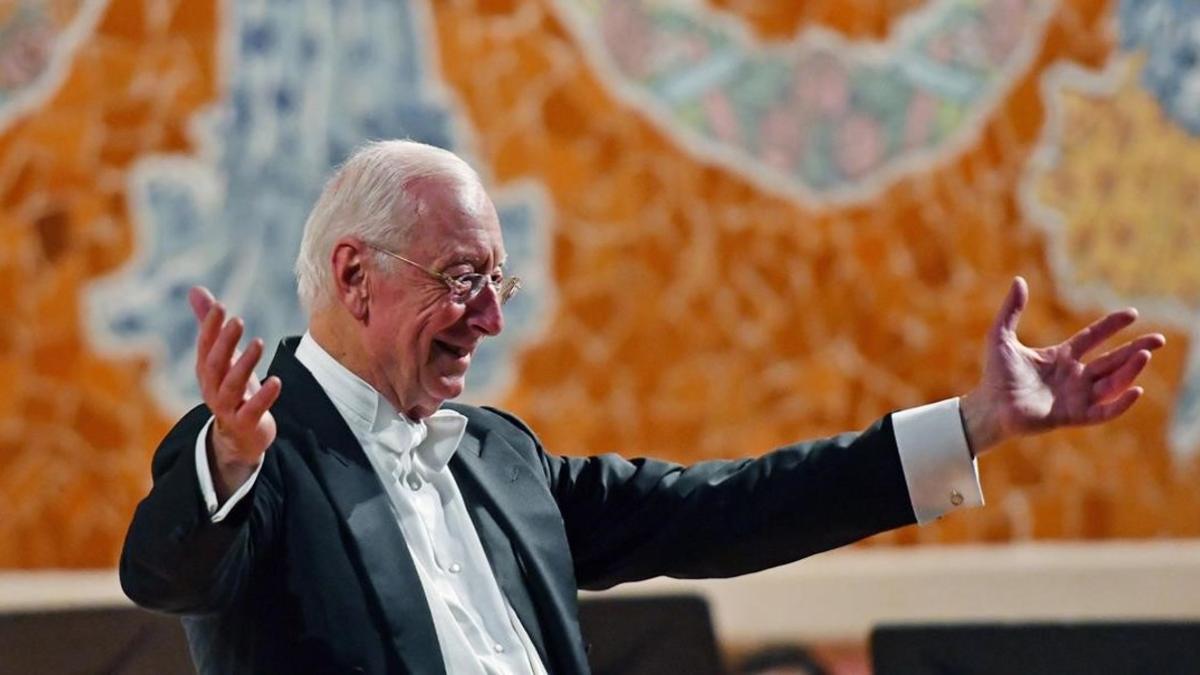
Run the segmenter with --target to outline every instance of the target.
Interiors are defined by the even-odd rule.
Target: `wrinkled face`
[[[500,301],[495,290],[488,286],[466,304],[451,300],[446,284],[412,265],[390,260],[385,263],[373,260],[367,271],[371,290],[364,330],[373,383],[404,413],[414,419],[430,416],[445,400],[461,395],[472,356],[483,338],[498,334],[503,328]],[[424,187],[423,219],[397,253],[429,269],[452,277],[467,273],[491,274],[503,264],[505,256],[499,221],[494,207],[482,189],[462,191],[440,185]]]

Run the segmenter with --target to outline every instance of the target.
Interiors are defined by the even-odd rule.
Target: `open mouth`
[[[434,343],[438,349],[456,358],[463,358],[469,355],[472,350],[459,347],[439,340],[435,340]]]

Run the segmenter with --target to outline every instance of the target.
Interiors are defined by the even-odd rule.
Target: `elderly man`
[[[505,252],[496,211],[473,170],[449,152],[411,142],[370,143],[354,154],[329,182],[309,217],[296,267],[300,296],[311,320],[306,335],[283,341],[261,386],[253,374],[264,348],[257,338],[238,356],[243,325],[201,288],[190,299],[200,323],[196,373],[205,402],[184,417],[161,443],[153,462],[154,487],[136,511],[119,565],[124,591],[142,606],[183,615],[194,658],[201,673],[586,673],[588,669],[577,621],[576,591],[658,576],[721,577],[761,570],[982,501],[973,457],[1006,438],[1067,425],[1103,422],[1123,413],[1142,394],[1133,382],[1164,337],[1144,335],[1086,364],[1080,358],[1137,317],[1133,309],[1111,314],[1056,347],[1029,349],[1014,334],[1028,291],[1017,278],[988,337],[981,384],[963,397],[885,416],[862,432],[788,446],[753,460],[707,462],[690,467],[614,456],[559,457],[544,450],[531,430],[508,412],[446,403],[460,394],[475,348],[503,329],[502,305],[520,286],[503,272]]]

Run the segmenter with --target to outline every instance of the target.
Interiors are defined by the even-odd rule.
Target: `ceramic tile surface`
[[[1026,275],[1033,293],[1021,336],[1034,344],[1060,340],[1105,310],[1134,303],[1170,341],[1144,375],[1148,395],[1119,423],[1014,441],[980,463],[988,507],[874,538],[871,545],[1039,539],[1190,537],[1200,535],[1200,350],[1197,345],[1200,251],[1200,70],[1191,5],[1167,0],[862,0],[831,2],[575,0],[253,0],[65,0],[0,4],[0,375],[0,499],[0,568],[112,566],[133,507],[148,487],[149,455],[174,418],[196,399],[191,373],[194,328],[183,296],[192,283],[208,284],[270,343],[303,327],[290,275],[303,221],[329,170],[369,137],[412,137],[459,151],[485,175],[500,209],[513,269],[529,280],[506,316],[508,329],[474,364],[469,398],[507,407],[526,419],[552,452],[650,454],[685,461],[756,454],[795,439],[862,427],[887,411],[965,392],[977,378],[983,335],[1012,275]]]

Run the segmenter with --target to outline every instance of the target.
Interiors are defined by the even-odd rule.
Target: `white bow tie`
[[[466,427],[466,418],[452,410],[438,410],[425,421],[412,421],[395,414],[377,434],[378,442],[395,462],[389,469],[396,480],[408,482],[411,487],[418,488],[422,482],[445,468],[457,448]]]

